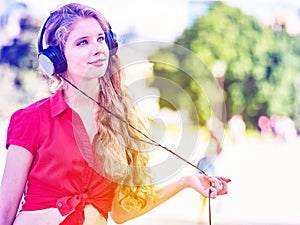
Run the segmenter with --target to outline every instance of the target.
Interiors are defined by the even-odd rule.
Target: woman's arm
[[[121,207],[116,199],[114,199],[111,214],[112,219],[119,224],[142,215],[168,200],[184,189],[187,188],[192,188],[198,192],[205,197],[209,197],[209,189],[211,192],[211,198],[216,198],[218,195],[227,194],[228,191],[227,186],[227,182],[230,182],[230,179],[221,177],[214,177],[198,174],[186,176],[157,190],[158,198],[155,202],[149,202],[144,210],[139,211],[132,209],[125,210]]]
[[[7,154],[6,163],[2,179],[0,191],[0,225],[11,225],[14,220],[22,197],[24,189],[27,179],[28,172],[31,166],[33,158],[32,154],[29,151],[22,147],[14,145],[10,145]]]

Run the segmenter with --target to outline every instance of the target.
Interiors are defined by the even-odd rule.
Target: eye
[[[103,36],[99,36],[97,40],[98,42],[102,42],[105,41],[105,37]]]
[[[87,40],[82,40],[80,41],[75,45],[79,46],[83,46],[88,44]]]

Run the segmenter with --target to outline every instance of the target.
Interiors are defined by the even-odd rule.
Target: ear
[[[60,89],[64,84],[64,80],[62,79],[58,76],[49,75],[49,77],[51,81],[51,86],[50,88],[53,93]]]

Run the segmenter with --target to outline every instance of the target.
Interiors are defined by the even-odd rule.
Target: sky
[[[82,3],[96,7],[109,20],[115,33],[124,33],[131,30],[137,32],[141,40],[150,40],[171,41],[181,34],[182,30],[189,24],[188,6],[187,4],[190,0],[118,0],[54,0],[42,1],[42,5],[40,0],[18,0],[27,4],[32,15],[42,18],[46,18],[51,10],[55,9],[58,6],[65,3],[75,2]],[[240,8],[245,14],[254,16],[264,23],[269,25],[273,20],[274,16],[279,10],[286,11],[290,18],[294,20],[300,16],[300,1],[296,0],[222,0],[231,6]],[[0,0],[0,6],[2,1],[12,1],[10,0]],[[193,0],[197,2],[202,0]]]
[[[141,39],[149,39],[153,40],[157,39],[162,40],[167,40],[171,39],[175,36],[179,35],[179,33],[186,25],[187,11],[186,0],[165,0],[161,1],[157,0],[141,0],[143,1],[135,0],[100,0],[96,1],[88,0],[75,0],[77,2],[82,3],[96,7],[109,21],[112,26],[115,33],[122,33],[127,32],[130,30],[138,32]],[[30,6],[32,12],[41,17],[46,17],[51,9],[55,9],[59,4],[63,3],[74,2],[74,0],[57,0],[47,1],[43,2],[43,8],[39,8],[40,2],[39,0],[22,0]]]

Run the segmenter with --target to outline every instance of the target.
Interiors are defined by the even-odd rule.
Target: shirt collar
[[[59,115],[60,114],[69,107],[67,103],[65,101],[64,96],[63,89],[60,89],[56,91],[50,98],[51,114],[52,118]]]

